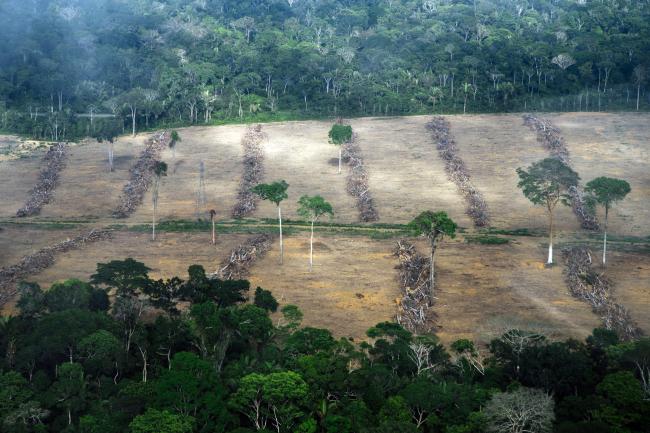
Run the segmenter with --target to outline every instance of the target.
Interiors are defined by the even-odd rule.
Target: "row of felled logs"
[[[32,254],[23,257],[17,264],[0,269],[0,306],[4,305],[7,301],[13,298],[17,292],[16,284],[22,279],[29,276],[37,273],[49,267],[54,263],[56,254],[65,252],[83,247],[87,244],[110,239],[113,233],[109,230],[92,230],[86,234],[69,239],[44,248]]]
[[[233,218],[240,218],[248,215],[255,210],[258,198],[250,189],[261,182],[263,177],[263,167],[264,151],[262,146],[265,134],[262,130],[262,126],[258,124],[253,126],[248,126],[246,131],[241,141],[243,149],[243,172],[237,196],[237,201],[232,211]]]
[[[236,280],[245,279],[249,274],[250,268],[255,261],[264,256],[271,247],[273,237],[268,234],[261,234],[252,237],[232,250],[229,256],[222,261],[217,271],[209,276],[223,280]]]
[[[356,203],[359,214],[360,220],[364,222],[374,222],[380,218],[369,189],[368,178],[368,174],[365,167],[360,147],[356,141],[356,137],[354,134],[352,139],[344,144],[342,149],[344,158],[349,168],[349,172],[346,181],[346,189],[349,194],[356,199]]]
[[[42,208],[45,204],[49,203],[52,198],[59,181],[60,173],[64,168],[67,157],[67,147],[65,143],[56,143],[49,148],[42,161],[43,165],[36,186],[30,191],[29,196],[24,206],[17,211],[16,216],[23,217],[35,215],[39,214]]]
[[[563,162],[565,165],[570,166],[569,152],[564,139],[561,134],[560,130],[547,119],[539,118],[531,114],[526,114],[523,116],[524,124],[537,133],[537,140],[549,153],[551,157],[556,158]],[[599,225],[597,219],[587,206],[580,188],[574,187],[569,188],[569,194],[571,201],[572,210],[579,220],[583,229],[590,230],[599,230]]]
[[[433,332],[435,325],[435,315],[432,308],[433,302],[430,289],[430,260],[418,253],[414,245],[404,240],[399,240],[393,253],[398,259],[399,263],[396,267],[398,274],[399,284],[402,297],[399,301],[396,321],[407,330],[416,334]]]
[[[450,131],[450,124],[443,116],[435,116],[426,126],[436,143],[437,149],[440,157],[445,163],[445,170],[450,181],[455,184],[464,198],[467,206],[466,213],[473,221],[476,227],[485,227],[489,225],[490,219],[486,202],[483,196],[472,183],[469,172],[464,162],[459,155],[456,143]]]
[[[154,134],[148,141],[145,148],[141,153],[136,163],[130,170],[130,179],[124,187],[117,206],[111,215],[116,218],[126,218],[132,214],[143,201],[145,195],[153,180],[155,166],[160,160],[162,150],[169,146],[171,139],[171,134],[167,131]]]
[[[598,273],[592,269],[592,257],[589,249],[585,247],[573,247],[562,250],[566,263],[565,275],[567,284],[572,295],[577,298],[588,303],[594,312],[601,318],[606,329],[614,330],[622,340],[633,340],[644,334],[631,317],[629,311],[624,307],[616,302],[612,293],[612,284],[605,276]]]

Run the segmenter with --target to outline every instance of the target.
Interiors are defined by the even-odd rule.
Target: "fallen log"
[[[67,157],[67,148],[65,143],[57,143],[52,145],[43,158],[43,167],[40,172],[38,181],[35,187],[31,190],[28,198],[24,206],[17,211],[16,216],[21,217],[36,215],[40,213],[43,206],[52,200],[55,188],[58,186],[60,173],[64,168]]]
[[[84,247],[87,244],[109,239],[112,237],[112,231],[103,229],[99,230],[94,229],[86,234],[69,239],[44,248],[32,254],[24,256],[17,264],[0,269],[0,307],[17,295],[17,283],[28,276],[33,275],[53,265],[55,261],[56,254],[65,252]]]
[[[209,277],[225,280],[234,280],[245,279],[249,274],[250,267],[257,259],[262,258],[271,247],[273,237],[268,234],[262,234],[251,237],[244,243],[238,246],[231,251],[228,257],[221,262],[217,271]]]
[[[243,149],[243,172],[237,196],[237,201],[231,213],[234,218],[241,218],[250,214],[255,210],[259,198],[256,194],[252,193],[251,189],[262,181],[263,177],[263,167],[264,151],[262,145],[263,141],[266,136],[262,130],[262,126],[258,124],[254,126],[248,126],[246,131],[241,141]]]
[[[169,144],[171,140],[171,134],[167,131],[154,134],[148,141],[145,148],[134,165],[130,170],[130,179],[124,187],[120,196],[118,204],[112,214],[113,218],[126,218],[136,211],[137,207],[142,204],[145,194],[152,183],[154,166],[160,161],[160,154]]]
[[[431,133],[433,138],[437,143],[437,148],[440,158],[445,162],[445,170],[449,179],[456,185],[466,202],[466,214],[473,220],[475,227],[485,227],[489,225],[490,221],[487,204],[483,196],[473,184],[468,170],[464,162],[459,155],[457,145],[450,131],[450,124],[443,116],[436,116],[425,126]]]
[[[565,272],[566,283],[572,295],[578,299],[587,302],[601,319],[605,328],[615,331],[620,338],[625,341],[633,340],[642,336],[643,332],[631,317],[628,310],[614,299],[611,281],[604,275],[598,273],[592,269],[592,259],[590,250],[585,247],[572,247],[563,250],[563,255],[566,263]]]

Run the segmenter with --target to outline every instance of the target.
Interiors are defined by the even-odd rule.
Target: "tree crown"
[[[289,185],[286,181],[282,180],[267,184],[258,184],[250,190],[264,200],[268,200],[274,203],[279,206],[280,202],[288,197],[287,190]]]
[[[631,191],[631,187],[627,181],[619,179],[606,177],[599,177],[592,180],[585,185],[585,190],[588,194],[588,203],[593,207],[596,203],[608,208],[615,202],[622,200]]]
[[[573,186],[577,186],[580,178],[576,172],[557,158],[547,158],[532,164],[526,169],[518,168],[517,173],[520,179],[517,186],[522,189],[523,194],[535,205],[540,205],[557,202],[568,189]]]
[[[302,217],[310,219],[314,221],[318,219],[321,216],[327,214],[333,217],[333,210],[331,204],[324,200],[324,198],[319,195],[312,196],[304,195],[298,200],[299,207],[298,212]]]
[[[416,235],[422,235],[433,238],[443,235],[447,235],[453,238],[455,235],[457,224],[448,216],[446,212],[442,211],[435,212],[431,211],[425,211],[420,214],[408,224],[409,229]]]
[[[339,123],[333,125],[328,134],[330,143],[332,143],[336,145],[340,145],[351,140],[352,136],[352,127],[349,125],[337,124]]]

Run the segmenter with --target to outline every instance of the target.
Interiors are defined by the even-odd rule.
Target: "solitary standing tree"
[[[100,143],[107,141],[108,159],[108,164],[109,172],[112,172],[114,167],[114,142],[116,138],[120,132],[120,127],[117,122],[111,121],[107,121],[99,128],[93,131],[93,137]]]
[[[435,212],[431,211],[424,211],[409,223],[409,227],[414,234],[427,237],[429,239],[431,248],[430,255],[430,292],[429,303],[432,304],[434,297],[434,275],[435,253],[438,241],[441,241],[445,235],[454,239],[457,225],[444,211]]]
[[[288,197],[287,190],[289,186],[287,182],[282,180],[268,184],[259,184],[252,188],[252,192],[264,200],[268,200],[276,204],[278,211],[280,242],[280,264],[283,264],[283,246],[282,223],[282,217],[280,203]]]
[[[182,141],[182,140],[179,134],[176,130],[173,130],[170,135],[170,139],[169,146],[172,151],[172,160],[175,161],[176,145],[177,143]],[[175,172],[175,167],[174,170]]]
[[[298,201],[299,206],[298,211],[299,215],[310,220],[311,225],[310,248],[309,270],[311,271],[313,267],[313,248],[314,224],[320,217],[326,214],[333,216],[333,210],[331,204],[326,201],[319,195],[312,196],[304,195]]]
[[[159,189],[160,181],[162,177],[167,175],[167,166],[166,162],[158,161],[154,167],[154,186],[152,194],[153,210],[152,233],[152,240],[155,240],[155,236],[156,214],[157,209],[159,194]]]
[[[587,183],[584,190],[588,193],[587,201],[592,207],[597,204],[603,206],[605,211],[604,228],[603,253],[602,261],[603,267],[606,266],[607,238],[608,214],[611,207],[614,203],[623,200],[631,190],[629,183],[624,180],[606,177],[599,177]]]
[[[352,127],[349,125],[345,125],[338,123],[333,125],[328,134],[330,143],[334,144],[339,147],[338,173],[341,174],[342,149],[342,145],[352,139]]]
[[[534,163],[525,170],[521,168],[516,169],[520,180],[517,186],[522,189],[523,194],[535,205],[545,206],[549,215],[549,246],[547,264],[550,265],[553,263],[553,240],[554,218],[554,210],[558,202],[562,201],[562,203],[567,204],[566,195],[570,187],[578,185],[579,177],[577,173],[557,158],[547,158]]]

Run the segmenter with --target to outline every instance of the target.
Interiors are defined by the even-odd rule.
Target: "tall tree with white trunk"
[[[333,125],[328,134],[330,143],[331,143],[339,147],[338,166],[338,173],[341,174],[342,156],[342,145],[352,139],[352,128],[350,125],[346,125],[339,123]]]
[[[523,193],[533,204],[546,207],[549,217],[549,244],[547,264],[550,265],[553,263],[553,242],[554,220],[554,210],[557,204],[561,202],[566,205],[568,205],[567,195],[569,188],[577,186],[579,181],[579,177],[577,173],[557,158],[547,158],[534,163],[526,169],[518,168],[517,173],[520,179],[517,187],[521,188]]]
[[[314,224],[320,217],[326,214],[333,216],[333,210],[331,204],[326,201],[319,195],[312,196],[304,195],[298,201],[299,206],[298,211],[299,215],[309,220],[311,225],[310,247],[309,270],[313,270],[313,248]]]
[[[607,239],[608,217],[609,211],[613,204],[624,199],[630,193],[631,188],[628,182],[620,179],[605,177],[599,177],[587,183],[584,190],[588,194],[587,199],[587,203],[592,207],[599,205],[603,206],[605,213],[604,224],[603,251],[602,264],[606,267]]]
[[[287,190],[289,185],[286,181],[283,180],[277,181],[270,184],[259,184],[250,190],[264,200],[268,200],[276,205],[278,212],[280,243],[280,264],[283,264],[283,245],[282,222],[282,216],[280,204],[284,199],[288,198]]]

